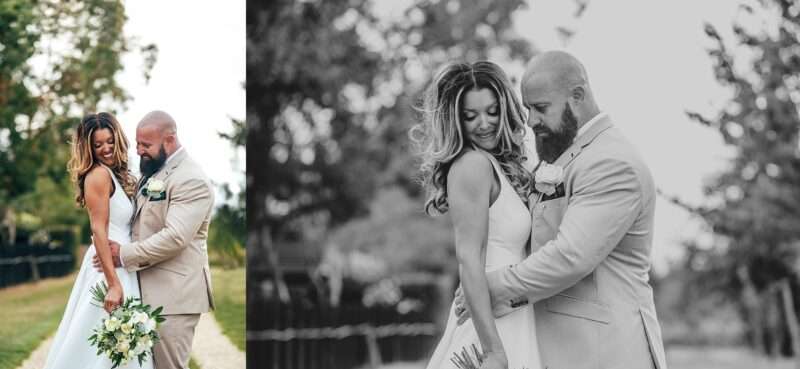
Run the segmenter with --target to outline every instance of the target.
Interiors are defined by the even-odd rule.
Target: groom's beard
[[[571,146],[578,131],[578,124],[577,119],[568,104],[565,104],[564,112],[562,114],[562,122],[558,131],[554,131],[545,125],[541,124],[532,129],[535,134],[536,150],[540,159],[548,163],[552,163]],[[546,138],[541,134],[546,132]]]
[[[146,156],[142,156],[140,162],[140,172],[143,177],[149,177],[156,173],[164,164],[166,161],[167,157],[163,143],[159,149],[157,157],[153,158]]]

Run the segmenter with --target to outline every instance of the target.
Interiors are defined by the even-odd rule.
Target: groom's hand
[[[455,312],[458,319],[456,324],[460,325],[462,324],[471,317],[463,293],[462,289],[460,286],[456,289],[454,300],[455,308]],[[528,304],[529,302],[526,296],[521,296],[517,298],[512,299],[508,305],[504,304],[495,307],[493,312],[496,318],[500,317],[507,314],[517,308]]]
[[[116,241],[109,240],[109,248],[111,252],[112,260],[115,267],[121,267],[121,263],[119,254],[120,246]],[[102,265],[99,257],[95,254],[93,257],[93,265],[97,271],[102,272]]]
[[[462,289],[460,286],[456,289],[454,300],[455,308],[455,312],[458,319],[456,324],[460,325],[470,318],[470,314],[466,304]]]

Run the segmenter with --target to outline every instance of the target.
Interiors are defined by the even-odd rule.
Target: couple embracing
[[[457,291],[444,333],[428,364],[428,369],[457,368],[454,357],[474,345],[483,350],[483,368],[535,369],[644,368],[666,369],[665,356],[649,278],[656,190],[650,173],[639,154],[596,103],[583,65],[573,56],[560,50],[541,53],[529,62],[521,81],[521,105],[505,73],[491,62],[449,65],[438,75],[427,91],[424,110],[425,120],[411,132],[422,146],[422,169],[430,194],[425,206],[428,213],[451,213],[461,285]],[[528,154],[522,140],[525,123],[533,130],[539,163],[531,172],[523,165]]]
[[[211,183],[200,167],[180,144],[176,122],[170,115],[160,110],[145,115],[136,128],[136,150],[140,158],[141,179],[135,179],[128,167],[128,141],[117,119],[109,113],[90,114],[83,118],[74,131],[69,169],[76,187],[76,202],[89,213],[93,244],[86,252],[46,361],[45,369],[111,369],[112,361],[91,346],[88,339],[96,326],[128,298],[140,298],[144,304],[162,307],[165,320],[158,328],[159,342],[142,347],[154,354],[141,364],[134,360],[120,367],[124,369],[188,369],[189,357],[195,328],[201,314],[213,308],[206,242],[214,197]],[[93,305],[92,287],[104,281],[108,287],[102,307]]]

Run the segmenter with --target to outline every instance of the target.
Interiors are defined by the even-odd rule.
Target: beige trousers
[[[184,314],[182,315],[164,315],[165,321],[161,323],[158,332],[160,339],[158,343],[153,346],[155,369],[188,369],[195,328],[200,318],[200,314]]]

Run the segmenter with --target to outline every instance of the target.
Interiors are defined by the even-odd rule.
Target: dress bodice
[[[486,270],[491,270],[511,264],[515,264],[524,259],[526,247],[531,231],[531,217],[529,211],[501,169],[499,164],[493,156],[482,151],[488,157],[500,181],[500,190],[498,196],[489,208],[489,216],[488,235],[486,251]]]
[[[131,239],[130,232],[130,222],[135,209],[132,202],[127,196],[123,188],[110,168],[103,166],[108,170],[111,175],[112,180],[114,184],[114,192],[109,200],[109,239],[113,240],[122,245],[129,243]]]

